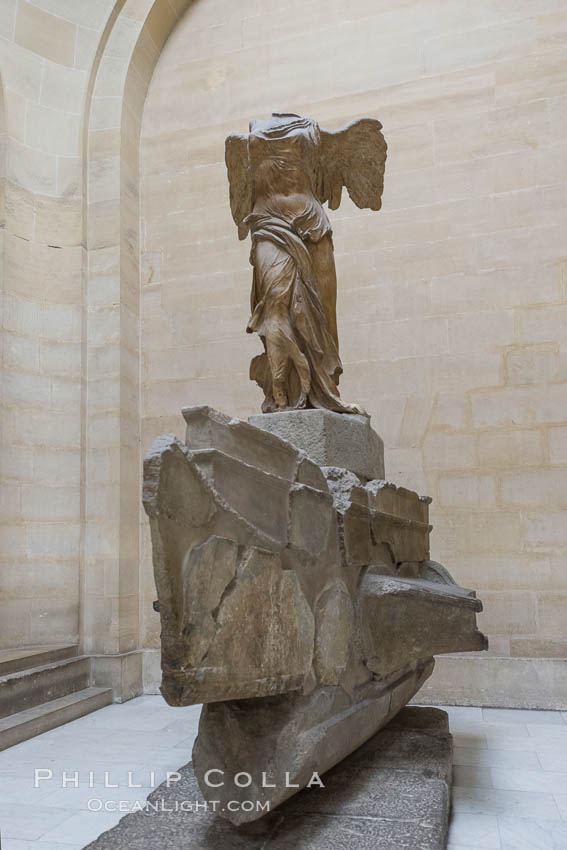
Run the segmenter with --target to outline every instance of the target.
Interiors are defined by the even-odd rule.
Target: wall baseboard
[[[460,654],[437,656],[434,672],[413,700],[415,704],[436,705],[454,705],[530,709],[567,710],[567,659],[487,656]]]

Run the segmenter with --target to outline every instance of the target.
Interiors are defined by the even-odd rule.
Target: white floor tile
[[[505,723],[504,721],[496,723],[489,722],[465,721],[458,718],[454,720],[450,720],[450,730],[461,735],[480,736],[490,735],[495,736],[522,737],[526,739],[529,735],[526,723]],[[550,727],[553,728],[558,728],[562,731],[564,727]]]
[[[470,850],[471,845],[456,844],[451,841],[447,846],[446,850]],[[476,850],[483,850],[482,845],[472,845],[476,847]],[[497,846],[500,847],[500,845]]]
[[[490,767],[485,767],[473,765],[454,765],[453,770],[453,786],[470,787],[493,788]]]
[[[197,732],[185,738],[175,745],[175,748],[183,750],[191,755],[194,743],[197,736]]]
[[[104,832],[117,824],[124,814],[119,812],[108,812],[102,811],[98,812],[82,811],[75,813],[45,834],[42,840],[60,843],[82,843],[83,847]],[[39,842],[37,850],[43,850],[41,841]]]
[[[52,771],[52,775],[38,780],[38,788],[34,788],[34,767],[26,765],[21,768],[22,783],[27,798],[37,802],[42,798],[65,786],[64,777],[64,771],[67,778],[66,787],[70,788],[77,784],[74,779],[76,773],[79,786],[84,787],[90,784],[104,785],[106,776],[106,784],[113,783],[126,786],[131,772],[133,782],[140,783],[145,787],[150,785],[150,769],[147,762],[142,765],[139,760],[139,754],[136,754],[136,759],[132,758],[123,763],[106,758],[103,762],[90,758],[86,758],[82,755],[73,759],[67,755],[62,760],[48,763],[39,758],[36,764],[43,768],[47,767]],[[4,771],[0,771],[0,782],[4,775]]]
[[[153,789],[149,787],[141,788],[133,788],[123,785],[117,789],[101,786],[91,788],[87,785],[74,788],[58,789],[42,801],[42,805],[75,810],[93,811],[99,809],[99,801],[105,803],[119,800],[123,800],[133,803],[138,800],[141,808]]]
[[[488,749],[454,746],[453,755],[453,763],[457,765],[468,765],[494,767],[528,769],[540,770],[542,766],[536,752],[508,750]]]
[[[567,772],[567,746],[560,744],[547,742],[536,750],[537,756],[541,767],[546,771]]]
[[[47,786],[34,788],[34,775],[32,770],[21,777],[4,771],[0,771],[0,795],[2,804],[13,803],[20,803],[24,800],[28,799],[29,795],[33,795],[34,804],[42,804],[44,799],[52,793],[53,789]]]
[[[557,743],[555,739],[551,740],[546,738],[532,737],[526,734],[521,736],[515,735],[498,735],[497,727],[487,725],[486,734],[487,749],[492,750],[505,750],[521,752],[528,751],[536,753],[543,749],[548,749]]]
[[[524,818],[515,818],[502,817],[498,818],[502,850],[567,850],[567,824],[548,821],[529,820]]]
[[[101,747],[105,750],[119,753],[132,750],[149,749],[156,749],[151,736],[148,740],[147,730],[142,731],[138,730],[114,728],[96,728],[92,727],[88,729],[65,729],[64,733],[52,737],[42,743],[42,750],[46,753],[56,754],[64,748],[72,752],[73,746],[76,752],[77,745],[81,747],[81,752],[89,751],[99,752]],[[153,732],[159,735],[159,743],[173,746],[179,741],[181,736],[177,733],[169,733],[156,727]]]
[[[567,821],[567,790],[562,789],[554,793],[554,798],[558,808],[561,816],[564,821]]]
[[[451,841],[447,846],[446,850],[470,850],[471,845],[456,844]],[[472,845],[476,847],[476,850],[485,850],[481,845]],[[492,850],[492,848],[486,848],[486,850]],[[500,847],[500,845],[497,846]]]
[[[532,737],[543,739],[553,740],[561,743],[562,745],[567,744],[567,725],[552,724],[535,724],[527,723],[528,734]]]
[[[63,809],[58,809],[33,805],[10,803],[2,802],[0,806],[0,834],[4,843],[4,839],[23,839],[32,841],[37,840],[70,816],[74,812]]]
[[[178,770],[190,761],[190,753],[179,756],[180,751],[178,750],[178,754],[176,758],[172,758],[168,760],[164,760],[160,762],[154,761],[151,762],[151,772],[153,776],[154,784],[157,786],[166,780],[167,774]],[[135,777],[140,776],[142,781],[149,781],[144,778],[149,776],[149,766],[146,762],[146,765],[142,765],[136,766],[133,775]]]
[[[450,724],[450,729],[453,736],[453,742],[454,746],[463,747],[468,747],[476,749],[487,749],[487,743],[486,738],[483,732],[474,731],[470,732],[465,731],[463,732],[459,731],[455,726]]]
[[[483,721],[483,709],[479,707],[457,706],[443,706],[442,709],[448,713],[450,720],[454,720],[458,719],[466,721],[481,722]]]
[[[113,730],[127,730],[133,733],[161,730],[170,727],[173,723],[185,720],[184,714],[187,710],[183,708],[173,708],[166,706],[167,710],[160,709],[154,710],[151,706],[146,709],[145,705],[139,712],[125,711],[124,713],[103,709],[101,713],[108,712],[101,717],[96,717],[98,711],[88,717],[94,717],[89,724],[83,724],[82,728],[94,730],[104,729]],[[107,707],[111,709],[122,708],[122,706],[115,705]],[[123,706],[127,710],[127,703]]]
[[[483,848],[483,850],[500,850],[500,840],[497,820],[496,816],[480,814],[473,814],[461,812],[453,812],[449,827],[449,847],[456,845],[471,848]]]
[[[546,792],[552,793],[560,789],[567,789],[567,773],[548,772],[541,770],[531,770],[496,768],[490,768],[494,788],[512,790]]]
[[[39,842],[14,839],[2,839],[2,850],[82,850],[84,844],[64,844],[49,842]]]
[[[137,698],[121,705],[112,705],[0,753],[0,781],[1,785],[0,826],[3,850],[10,850],[8,842],[21,842],[11,850],[48,850],[61,844],[69,850],[84,846],[120,819],[121,813],[89,812],[86,807],[89,799],[143,801],[153,788],[165,780],[167,771],[174,771],[190,760],[192,745],[197,733],[200,705],[181,709],[168,707],[162,697],[148,696]],[[34,789],[34,771],[37,767],[52,770],[52,777]],[[79,789],[70,781],[67,788],[62,788],[63,770],[72,781],[77,770]],[[118,784],[118,789],[100,787],[104,782],[106,770],[109,783]],[[128,788],[128,781],[143,785],[142,789]],[[91,770],[94,775],[95,788],[89,788]]]
[[[494,789],[476,788],[465,788],[456,786],[453,790],[453,806],[455,811],[480,814],[515,816],[519,817],[528,816],[534,819],[561,820],[558,808],[551,793],[543,793]]]
[[[170,722],[164,729],[165,733],[178,734],[180,739],[193,734],[196,735],[198,731],[199,721],[199,715],[192,713],[188,717]]]

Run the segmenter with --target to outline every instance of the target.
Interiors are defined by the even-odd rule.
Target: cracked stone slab
[[[216,850],[227,847],[237,850],[343,850],[346,846],[360,850],[446,850],[451,782],[452,742],[446,713],[437,709],[412,707],[402,710],[396,719],[340,764],[321,777],[325,786],[303,790],[257,823],[238,828],[205,808],[191,764],[180,768],[181,780],[168,788],[165,783],[150,795],[149,800],[157,810],[150,813],[138,812],[125,816],[117,826],[102,835],[84,850],[146,850],[150,847],[165,847],[169,850]],[[200,811],[178,811],[184,801],[201,802]]]

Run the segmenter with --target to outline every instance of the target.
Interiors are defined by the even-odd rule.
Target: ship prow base
[[[162,629],[162,694],[172,706],[205,702],[193,754],[194,769],[205,799],[257,799],[274,808],[309,782],[314,773],[322,775],[383,727],[413,697],[432,672],[435,654],[484,650],[487,640],[476,628],[476,614],[483,608],[473,591],[459,587],[446,569],[429,558],[429,499],[382,479],[368,478],[364,470],[383,470],[382,441],[368,434],[369,424],[361,416],[351,419],[358,443],[343,454],[357,471],[336,465],[342,441],[348,442],[349,416],[303,410],[301,444],[313,445],[313,434],[305,433],[311,420],[325,441],[318,463],[303,450],[277,434],[273,417],[268,431],[203,406],[183,409],[188,434],[185,444],[172,435],[158,438],[145,460],[144,504],[150,519],[154,566]],[[212,769],[230,776],[242,772],[253,778],[247,787],[209,785],[207,777]],[[263,816],[261,807],[248,811],[236,806],[218,813],[239,825]],[[293,433],[283,413],[277,415],[288,439]]]

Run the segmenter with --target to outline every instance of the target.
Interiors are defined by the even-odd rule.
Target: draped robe
[[[241,240],[251,233],[250,261],[254,269],[248,332],[260,335],[265,351],[251,360],[250,375],[264,390],[263,412],[302,408],[324,408],[339,412],[361,412],[357,406],[343,403],[337,387],[342,370],[339,352],[336,315],[336,282],[331,225],[322,204],[327,200],[331,209],[339,207],[343,185],[359,208],[380,209],[386,149],[379,120],[360,119],[335,132],[322,131],[316,121],[296,115],[275,113],[266,120],[251,120],[249,136],[232,135],[227,138],[226,159],[229,176],[231,209]]]
[[[284,388],[288,407],[325,408],[342,412],[353,409],[341,402],[337,387],[342,372],[336,329],[336,279],[332,257],[332,230],[327,216],[315,193],[319,129],[312,119],[283,116],[277,122],[253,122],[249,139],[250,161],[254,176],[255,202],[253,212],[244,220],[251,230],[252,244],[250,259],[254,269],[250,318],[246,331],[258,333],[264,342],[266,352],[252,360],[250,376],[261,385],[265,393],[264,410],[277,410],[280,406],[274,398],[274,383]],[[310,247],[322,242],[327,259],[327,281],[317,274]]]

